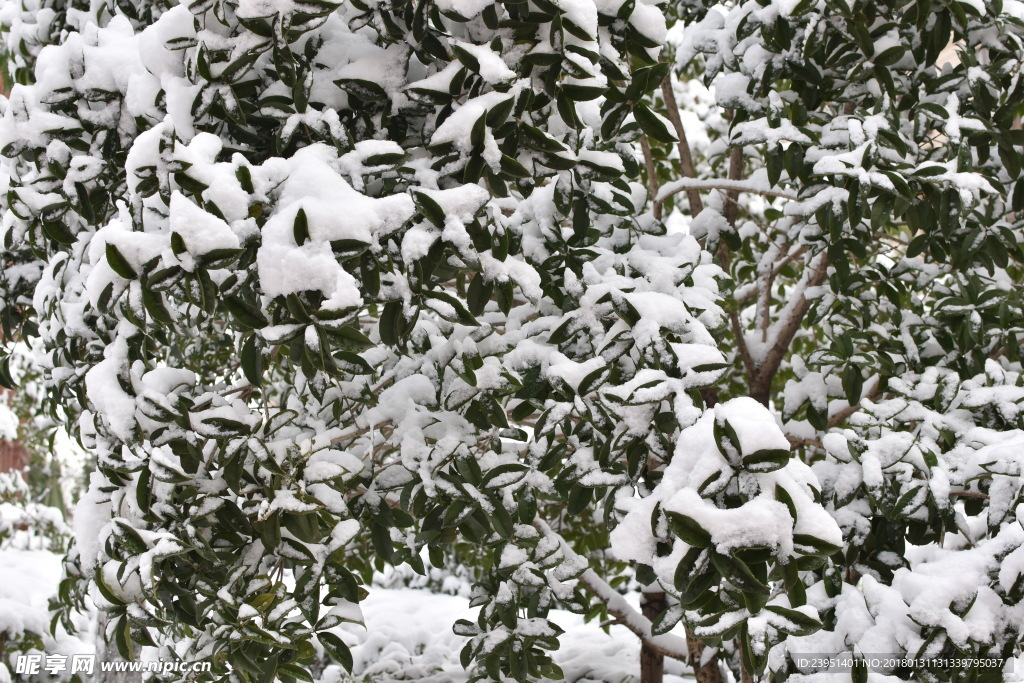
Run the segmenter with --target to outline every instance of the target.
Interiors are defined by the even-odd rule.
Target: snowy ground
[[[79,637],[68,635],[59,627],[55,638],[49,635],[50,616],[48,605],[49,599],[56,592],[62,572],[61,557],[47,550],[33,550],[10,548],[2,548],[0,552],[0,640],[19,640],[32,633],[41,635],[46,654],[57,654],[68,655],[93,653],[91,626],[87,617],[83,617],[78,625],[83,631]],[[0,662],[0,683],[8,683],[15,668],[14,661]]]

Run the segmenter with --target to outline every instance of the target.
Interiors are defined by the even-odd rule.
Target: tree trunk
[[[664,656],[645,643],[642,643],[640,657],[641,683],[662,683],[664,670]],[[643,592],[641,596],[641,610],[643,615],[652,622],[666,609],[666,597],[664,592]]]
[[[689,626],[686,626],[686,634],[690,657],[690,661],[697,683],[724,683],[717,653],[712,656],[702,667],[701,660],[706,646],[704,642],[695,636]]]

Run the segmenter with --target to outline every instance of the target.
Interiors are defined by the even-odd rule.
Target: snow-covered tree
[[[128,657],[134,645],[163,646],[165,656],[208,657],[240,676],[303,678],[318,643],[340,662],[349,656],[331,627],[359,618],[360,578],[385,562],[422,567],[421,554],[463,538],[487,551],[475,598],[481,618],[456,628],[469,637],[465,659],[481,677],[557,675],[549,655],[559,631],[545,616],[554,604],[585,612],[590,604],[574,581],[588,565],[552,531],[626,485],[651,477],[650,458],[667,460],[677,429],[700,416],[699,398],[688,393],[714,382],[723,360],[708,329],[721,327],[716,268],[692,237],[669,233],[649,215],[633,141],[644,131],[667,140],[667,125],[643,103],[668,70],[656,62],[666,23],[652,5],[437,3],[236,3],[217,1],[127,13],[114,5],[6,10],[11,40],[34,84],[15,86],[6,105],[0,144],[6,154],[4,337],[41,337],[53,398],[76,417],[82,442],[97,454],[98,470],[76,513],[77,550],[70,561],[108,611],[108,635]]]
[[[662,88],[668,114],[678,111],[679,145],[648,147],[649,186],[667,220],[683,221],[726,271],[733,286],[723,303],[731,322],[722,343],[734,362],[716,389],[721,397],[748,395],[772,409],[799,459],[811,466],[813,492],[842,530],[842,546],[817,567],[798,559],[798,586],[778,572],[787,594],[777,599],[819,619],[824,628],[809,635],[740,603],[718,615],[685,613],[696,635],[724,641],[740,636],[742,657],[728,656],[735,672],[755,677],[766,670],[778,680],[800,673],[789,654],[907,655],[928,660],[916,667],[877,671],[871,675],[926,680],[1006,680],[1014,667],[971,665],[972,658],[1019,658],[1021,654],[1022,542],[1020,469],[1015,445],[1022,436],[1020,362],[1022,209],[1020,130],[1024,17],[1020,3],[826,2],[742,2],[713,7],[675,4],[676,27],[670,40],[678,79]],[[666,563],[658,573],[662,586],[671,587],[675,568]],[[691,516],[715,543],[713,520]],[[797,524],[805,517],[798,505],[789,507]],[[717,450],[725,456],[733,446],[720,442]]]
[[[614,617],[642,638],[653,678],[659,656],[691,658],[700,680],[799,677],[793,653],[1019,658],[1024,534],[1017,512],[1021,494],[1020,233],[1024,199],[1018,147],[1024,5],[1018,3],[674,2],[410,0],[226,0],[66,3],[4,3],[0,19],[16,81],[0,122],[4,253],[0,305],[4,339],[39,338],[51,402],[72,417],[99,467],[77,512],[64,596],[69,605],[87,586],[107,613],[108,637],[128,657],[136,646],[160,647],[163,657],[212,657],[215,677],[306,679],[320,649],[343,664],[351,658],[333,627],[360,618],[358,603],[375,566],[442,564],[455,546],[472,550],[478,620],[456,623],[474,678],[557,679],[555,606]],[[931,666],[869,674],[942,680],[1003,675],[999,668]],[[639,615],[612,586],[635,574],[659,614]],[[682,621],[691,640],[668,633]]]

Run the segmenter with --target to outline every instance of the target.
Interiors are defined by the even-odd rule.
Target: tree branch
[[[578,579],[605,604],[609,613],[628,629],[641,639],[647,646],[661,654],[685,662],[689,663],[689,652],[686,640],[677,636],[666,634],[655,636],[651,634],[652,623],[629,604],[624,598],[589,567]],[[534,520],[534,525],[544,536],[555,539],[559,544],[567,560],[581,557],[569,545],[561,535],[556,532],[541,518]]]
[[[672,86],[672,76],[671,71],[662,82],[661,89],[666,105],[667,115],[675,130],[678,140],[678,148],[682,175],[687,178],[695,178],[695,172],[691,153]],[[699,192],[695,187],[687,191],[691,215],[695,217],[703,210],[703,204]],[[665,198],[655,201],[655,206],[660,208],[660,204]]]
[[[729,181],[738,181],[742,174],[743,161],[742,152],[742,146],[735,146],[730,151]],[[735,226],[738,213],[738,201],[739,189],[734,189],[727,192],[727,201],[724,210],[724,216],[727,222],[731,226]]]
[[[751,377],[751,395],[761,403],[767,405],[771,383],[788,349],[811,305],[811,301],[805,296],[807,288],[819,286],[825,281],[829,261],[823,253],[819,258],[818,266],[798,295],[799,299],[793,305],[783,323],[770,348],[756,368],[755,372]]]
[[[681,192],[693,193],[702,190],[724,190],[729,191],[730,195],[742,192],[792,200],[798,200],[797,196],[781,191],[764,188],[752,183],[740,180],[726,179],[699,179],[687,177],[665,185],[657,196],[657,201],[659,205],[670,197]],[[729,198],[730,203],[735,203],[735,199]]]
[[[363,427],[355,427],[332,439],[330,443],[334,445],[353,439],[375,429],[379,429],[385,426],[392,424],[392,420],[388,419],[376,424]]]
[[[659,194],[659,184],[656,173],[656,169],[649,141],[645,135],[640,138],[641,148],[644,156],[648,188],[650,195],[654,201],[653,208],[653,218],[660,221],[662,217],[662,202],[656,200]]]

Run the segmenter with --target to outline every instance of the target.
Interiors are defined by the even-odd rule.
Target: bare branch
[[[742,146],[735,146],[730,151],[729,180],[734,181],[739,180],[742,174],[743,161],[742,150]],[[724,217],[730,226],[735,226],[738,213],[738,200],[739,190],[730,190],[727,194],[727,202],[724,211]]]
[[[646,135],[641,137],[640,142],[645,162],[648,188],[650,195],[654,201],[653,208],[653,218],[660,221],[662,217],[662,202],[656,200],[659,193],[659,185],[656,173],[656,169],[649,141]]]
[[[767,406],[771,383],[791,343],[811,306],[811,301],[805,296],[808,288],[820,286],[826,279],[829,262],[826,256],[823,254],[818,257],[818,266],[799,293],[799,298],[791,306],[782,326],[764,357],[757,365],[756,370],[751,376],[751,396]]]
[[[816,438],[799,437],[788,434],[785,435],[790,444],[792,450],[802,447],[811,446],[822,448],[823,445],[820,439]]]
[[[672,74],[670,73],[662,82],[661,89],[666,105],[667,115],[675,130],[678,140],[678,147],[682,176],[689,178],[696,178],[691,153],[672,86]],[[691,215],[695,217],[703,210],[703,204],[698,190],[694,188],[687,191]],[[664,198],[655,201],[655,206],[659,207]]]
[[[947,495],[951,498],[956,497],[971,498],[987,500],[989,499],[989,495],[978,492],[962,491],[952,491]]]
[[[354,439],[375,429],[379,429],[385,426],[391,425],[392,421],[389,419],[376,424],[370,425],[363,427],[355,427],[344,432],[340,435],[332,439],[330,443],[334,445]]]

